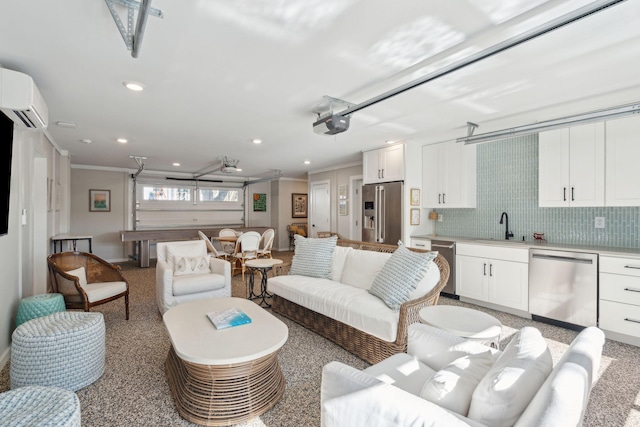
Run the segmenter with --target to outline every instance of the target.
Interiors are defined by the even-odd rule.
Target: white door
[[[570,160],[569,170],[570,174],[570,205],[575,207],[604,206],[605,192],[605,137],[604,122],[600,122],[569,128]]]
[[[569,129],[560,129],[539,133],[539,207],[569,207],[570,195],[569,172]]]
[[[640,169],[637,164],[640,157],[640,145],[637,138],[640,133],[640,118],[635,117],[606,121],[606,206],[640,206]]]
[[[423,184],[422,189],[422,207],[431,208],[435,208],[440,207],[441,203],[440,172],[440,164],[441,160],[440,155],[440,145],[429,145],[427,146],[423,146],[422,179]]]
[[[456,255],[456,291],[458,295],[484,301],[488,301],[488,284],[489,264],[487,259],[460,255]]]
[[[321,181],[312,183],[311,182],[310,221],[310,237],[317,237],[317,231],[331,231],[330,214],[330,200],[329,181]]]
[[[379,160],[379,156],[380,150],[371,150],[363,153],[363,166],[364,180],[366,184],[372,183],[376,183],[381,181],[381,170]]]
[[[526,311],[528,310],[528,265],[524,263],[499,260],[489,260],[489,302]]]
[[[363,181],[362,179],[351,179],[351,192],[350,199],[351,197],[350,224],[350,234],[349,238],[353,240],[362,240],[362,197],[361,197]]]

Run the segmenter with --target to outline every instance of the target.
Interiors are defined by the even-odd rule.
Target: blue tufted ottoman
[[[30,320],[16,328],[12,336],[13,341],[11,350],[10,379],[12,389],[30,385],[53,386],[75,391],[91,384],[103,374],[105,362],[105,327],[102,313],[84,312],[60,312]]]
[[[70,391],[58,388],[37,386],[28,386],[0,394],[0,421],[2,426],[13,427],[79,427],[81,423],[80,403],[76,394]]]
[[[56,293],[51,293],[32,296],[22,299],[19,304],[16,317],[16,327],[31,319],[48,315],[57,312],[65,311],[66,309],[65,302],[62,294]]]

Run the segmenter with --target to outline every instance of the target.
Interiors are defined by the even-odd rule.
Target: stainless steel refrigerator
[[[372,184],[363,185],[362,190],[363,211],[362,234],[362,240],[368,242],[374,242],[390,244],[396,244],[402,237],[403,199],[403,183],[402,181],[388,183]]]

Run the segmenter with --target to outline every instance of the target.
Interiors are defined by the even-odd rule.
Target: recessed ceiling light
[[[74,123],[70,122],[57,121],[56,124],[57,126],[65,128],[69,128],[76,129],[77,127],[78,126]]]
[[[174,161],[173,166],[177,166],[175,167],[182,165],[180,163],[176,162],[175,163]]]
[[[261,144],[262,142],[262,140],[260,139],[254,139],[251,141],[255,144]]]
[[[140,91],[144,90],[144,86],[142,84],[135,82],[123,82],[123,85],[127,88],[133,91]]]
[[[305,165],[309,165],[311,162],[307,160],[305,161],[304,162]]]
[[[93,141],[90,139],[82,139],[81,142],[87,144],[91,144]]]
[[[117,138],[116,141],[123,144],[128,143],[128,140],[125,138]]]
[[[241,172],[243,170],[240,168],[236,168],[237,173],[238,172]]]
[[[395,140],[386,140],[388,141],[384,141],[388,144],[393,144],[399,141]]]

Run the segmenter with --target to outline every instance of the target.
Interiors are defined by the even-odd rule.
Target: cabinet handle
[[[424,244],[416,243],[415,246],[418,247],[426,247],[426,244]]]
[[[441,204],[441,193],[438,194],[439,199],[438,203]]]
[[[489,267],[489,273],[490,271],[489,276],[493,277],[491,276],[493,276],[492,273],[492,264],[489,265],[490,269]]]
[[[626,288],[623,290],[627,291],[636,292],[640,292],[640,289],[636,288]]]
[[[638,320],[630,318],[626,318],[623,320],[635,323],[640,323],[640,320]]]
[[[625,265],[624,268],[635,269],[639,269],[640,271],[640,267],[637,266]]]
[[[483,275],[486,276],[486,263],[484,263],[483,266]]]
[[[442,196],[443,204],[447,203],[445,201],[445,193],[443,193]]]
[[[564,201],[568,200],[566,198],[566,187],[563,187],[563,201]]]
[[[571,187],[571,201],[572,201],[576,200],[574,198],[574,187]]]
[[[382,170],[378,169],[378,173],[377,176],[379,180],[381,177],[381,171]]]

